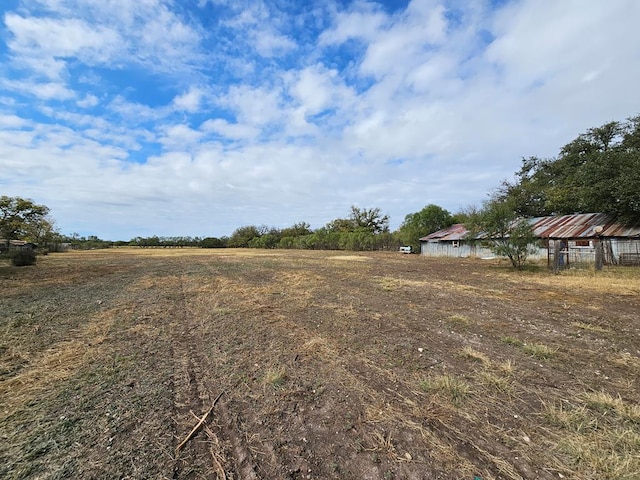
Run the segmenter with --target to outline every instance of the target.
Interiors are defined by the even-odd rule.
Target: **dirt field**
[[[629,268],[599,272],[566,272],[557,277],[541,271],[514,272],[496,261],[437,259],[393,253],[348,254],[339,252],[218,250],[116,250],[58,254],[40,258],[37,267],[0,267],[0,478],[279,479],[640,479],[640,270]],[[209,410],[208,418],[182,448],[178,447]]]

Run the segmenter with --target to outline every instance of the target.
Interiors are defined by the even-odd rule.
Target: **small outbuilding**
[[[469,238],[469,232],[463,224],[454,224],[454,225],[438,231],[419,239],[421,246],[421,255],[440,257],[490,257],[494,256],[493,252],[487,247],[480,244],[477,240],[473,240]]]

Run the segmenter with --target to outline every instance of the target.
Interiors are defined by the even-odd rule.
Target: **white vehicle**
[[[411,254],[412,252],[412,247],[410,246],[401,246],[399,249],[399,251],[405,254]]]

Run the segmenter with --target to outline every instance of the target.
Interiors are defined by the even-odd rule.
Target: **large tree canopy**
[[[397,233],[399,240],[405,245],[411,245],[417,252],[419,249],[419,239],[424,236],[450,226],[454,223],[454,219],[448,211],[437,205],[429,204],[418,212],[407,214]]]
[[[33,241],[37,241],[39,236],[44,232],[51,230],[51,223],[46,217],[49,211],[48,207],[36,204],[31,200],[17,197],[0,196],[0,237],[4,239],[7,245],[11,240],[20,239],[25,239]]]
[[[514,204],[517,213],[523,216],[542,216],[556,214],[589,213],[594,212],[612,213],[623,219],[633,221],[640,220],[640,115],[623,122],[610,122],[587,131],[562,148],[558,157],[554,159],[543,159],[532,157],[523,160],[522,167],[516,174],[516,182],[504,182],[494,198],[500,200],[508,200]]]
[[[345,232],[366,231],[372,234],[379,234],[389,232],[389,216],[381,214],[380,208],[373,208],[369,209],[365,208],[361,209],[355,206],[351,206],[351,212],[349,217],[345,219],[339,218],[332,221],[327,224],[326,229],[335,232]]]

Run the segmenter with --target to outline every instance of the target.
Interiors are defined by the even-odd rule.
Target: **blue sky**
[[[586,2],[582,0],[445,1],[425,0],[398,1],[86,0],[4,0],[0,5],[0,194],[26,197],[48,206],[61,232],[126,240],[139,235],[223,236],[246,224],[285,227],[304,220],[316,228],[347,214],[351,205],[381,208],[396,229],[405,216],[432,202],[454,212],[487,199],[487,194],[518,169],[522,156],[554,157],[562,146],[587,129],[640,113],[640,28],[640,1]]]

